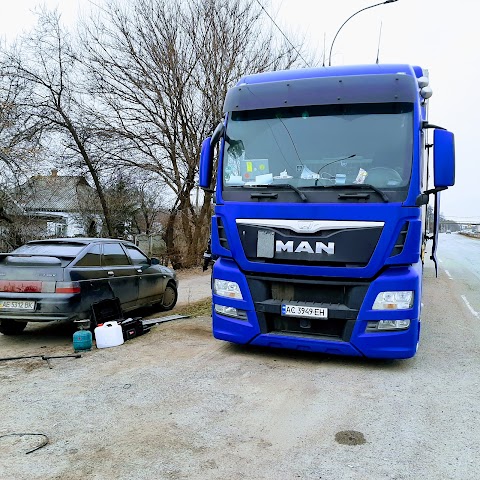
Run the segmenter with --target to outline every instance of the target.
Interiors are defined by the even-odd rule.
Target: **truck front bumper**
[[[363,295],[357,308],[350,308],[347,298],[346,305],[339,305],[338,298],[330,304],[325,303],[324,292],[314,299],[315,291],[325,290],[325,280],[315,288],[313,279],[305,279],[305,289],[309,288],[308,299],[329,309],[329,318],[325,320],[312,320],[310,328],[298,328],[299,319],[281,317],[281,305],[283,301],[292,301],[291,297],[284,300],[276,294],[272,294],[273,285],[281,281],[285,285],[289,284],[287,279],[269,279],[265,277],[252,279],[242,273],[233,260],[221,259],[214,264],[213,278],[237,282],[242,293],[243,299],[235,299],[213,294],[213,333],[215,338],[235,343],[353,356],[363,356],[371,358],[409,358],[415,355],[418,345],[420,330],[421,264],[405,267],[391,268],[385,271],[371,282],[362,282],[361,288],[354,285],[346,296]],[[384,291],[400,291],[409,290],[414,291],[414,300],[412,308],[403,310],[373,310],[372,305],[378,293]],[[367,331],[368,322],[381,320],[410,320],[408,329],[395,331]],[[217,306],[231,307],[242,313],[242,318],[237,318],[217,312]],[[302,290],[302,279],[295,279],[297,290]],[[339,285],[339,279],[332,279],[332,284]]]

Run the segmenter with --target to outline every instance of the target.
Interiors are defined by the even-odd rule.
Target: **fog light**
[[[373,310],[387,310],[410,309],[413,305],[414,295],[414,291],[385,291],[378,294],[373,305]]]
[[[223,315],[235,318],[242,320],[246,320],[247,318],[246,312],[244,310],[240,310],[233,307],[226,306],[215,304],[214,306],[215,312],[220,314]]]
[[[409,328],[410,324],[410,320],[382,320],[378,321],[368,321],[366,331],[386,331],[405,330]]]
[[[220,296],[242,300],[243,298],[239,285],[236,282],[217,279],[214,279],[214,287],[213,289],[214,293]]]

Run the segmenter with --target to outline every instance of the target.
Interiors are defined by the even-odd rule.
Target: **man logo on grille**
[[[294,242],[290,241],[284,242],[280,240],[276,240],[275,249],[276,253],[277,252],[300,253],[319,254],[325,253],[329,255],[334,255],[335,251],[335,242],[330,242],[326,245],[325,243],[316,241],[314,247],[307,241],[301,241],[294,249]]]

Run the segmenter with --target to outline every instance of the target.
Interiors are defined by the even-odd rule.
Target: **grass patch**
[[[172,313],[182,315],[196,316],[200,316],[211,315],[212,305],[212,300],[209,296],[209,298],[205,299],[185,305],[178,306],[173,309]]]
[[[211,309],[212,301],[210,297],[205,299],[187,304],[177,305],[173,310],[164,312],[159,312],[143,318],[159,318],[171,315],[184,315],[192,317],[205,316],[211,316]]]

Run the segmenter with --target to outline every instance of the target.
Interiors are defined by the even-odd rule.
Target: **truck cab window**
[[[231,112],[227,125],[223,178],[224,187],[253,186],[258,184],[275,186],[276,183],[289,183],[297,188],[341,184],[367,183],[382,189],[407,191],[411,174],[413,147],[413,105],[409,103],[323,105]]]

